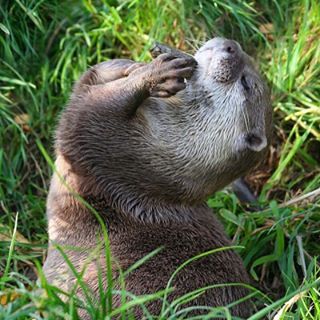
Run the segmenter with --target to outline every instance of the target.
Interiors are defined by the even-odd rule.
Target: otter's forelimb
[[[87,98],[99,105],[104,104],[110,107],[116,107],[119,112],[124,111],[128,114],[133,115],[141,103],[148,97],[155,97],[166,98],[171,96],[184,89],[186,85],[183,79],[189,79],[192,75],[195,69],[197,63],[192,56],[177,54],[173,52],[161,54],[149,64],[139,63],[125,59],[118,59],[96,65],[88,70],[81,78],[75,87],[74,96],[80,96],[82,100]]]

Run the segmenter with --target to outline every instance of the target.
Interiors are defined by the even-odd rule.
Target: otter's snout
[[[237,79],[244,65],[243,52],[240,45],[235,41],[227,39],[221,38],[214,38],[206,43],[197,53],[195,57],[199,64],[204,66],[207,70],[207,74],[217,81],[223,83],[227,83]]]
[[[238,43],[232,40],[220,38],[213,38],[212,48],[213,46],[212,53],[213,55],[210,67],[212,71],[212,76],[216,81],[224,83],[229,82],[235,80],[238,76],[243,67],[242,49]]]

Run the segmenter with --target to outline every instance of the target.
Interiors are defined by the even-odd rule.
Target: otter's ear
[[[249,132],[251,133],[247,133],[244,138],[246,146],[248,148],[253,151],[258,152],[262,151],[267,145],[268,144],[266,136],[264,132]]]

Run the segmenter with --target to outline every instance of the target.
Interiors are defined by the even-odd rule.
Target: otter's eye
[[[250,88],[246,80],[246,77],[243,75],[241,78],[241,83],[245,90],[248,91],[250,90]]]

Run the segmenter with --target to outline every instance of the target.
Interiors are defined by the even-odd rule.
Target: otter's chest
[[[139,295],[151,293],[165,288],[173,273],[185,262],[189,261],[185,267],[176,275],[172,284],[176,287],[176,293],[180,295],[187,292],[209,285],[230,282],[247,282],[247,277],[240,258],[234,251],[230,250],[219,251],[220,248],[230,245],[230,242],[224,234],[219,224],[211,226],[212,230],[205,227],[171,226],[165,228],[145,226],[140,226],[140,228],[129,228],[119,233],[110,233],[110,239],[112,255],[116,264],[120,266],[124,271],[134,264],[143,259],[152,252],[155,253],[127,275],[125,281],[127,290]],[[211,254],[200,258],[199,255],[212,250]],[[194,256],[199,256],[192,261],[191,261]]]

